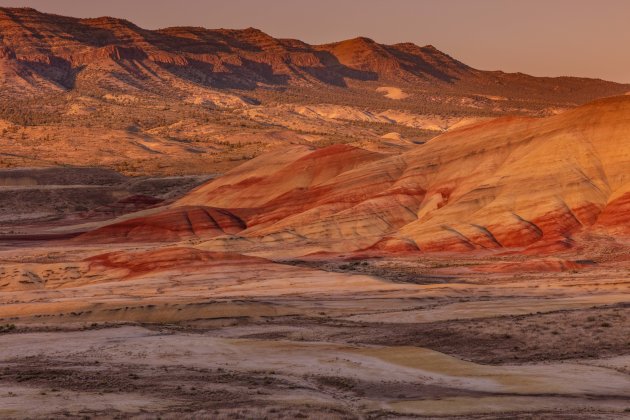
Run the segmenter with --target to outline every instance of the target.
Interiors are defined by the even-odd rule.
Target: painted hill
[[[355,251],[361,249],[388,251],[439,251],[504,250],[558,251],[578,246],[581,235],[592,233],[615,236],[628,233],[630,192],[630,151],[628,147],[630,128],[630,97],[624,96],[599,101],[547,118],[502,118],[445,133],[400,155],[385,156],[350,146],[339,145],[317,150],[300,145],[283,152],[273,152],[250,161],[221,177],[197,188],[172,206],[166,214],[196,206],[220,208],[242,221],[246,228],[235,235],[260,246],[279,248],[306,246],[310,250]],[[223,235],[209,243],[227,245]],[[116,224],[100,229],[107,236],[108,229],[119,229]]]

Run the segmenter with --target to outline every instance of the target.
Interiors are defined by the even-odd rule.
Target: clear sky
[[[80,17],[94,17],[106,15],[125,18],[142,27],[150,29],[171,26],[201,26],[209,28],[237,28],[256,27],[276,37],[297,38],[310,43],[325,43],[364,35],[382,43],[411,42],[421,45],[432,44],[441,50],[476,68],[490,70],[519,71],[540,76],[585,76],[630,83],[630,0],[125,0],[0,0],[1,6],[28,6],[47,12]]]

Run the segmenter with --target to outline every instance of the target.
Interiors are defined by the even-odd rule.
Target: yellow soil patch
[[[372,356],[391,364],[419,370],[425,376],[443,380],[451,384],[455,382],[464,388],[477,389],[485,388],[485,390],[523,394],[542,393],[571,395],[589,393],[615,395],[628,395],[627,387],[630,381],[626,375],[604,368],[597,368],[571,363],[559,363],[555,364],[514,366],[509,365],[497,366],[484,365],[466,361],[429,349],[414,347],[357,348],[354,352],[367,356]]]
[[[375,90],[378,92],[384,93],[384,96],[391,99],[398,100],[404,99],[410,96],[401,89],[396,87],[380,87]]]

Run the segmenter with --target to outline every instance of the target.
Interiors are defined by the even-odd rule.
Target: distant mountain
[[[178,27],[155,30],[143,29],[126,20],[107,17],[91,19],[81,19],[42,13],[30,8],[0,8],[0,80],[3,95],[37,95],[55,91],[104,92],[137,92],[185,96],[197,91],[221,89],[252,90],[261,89],[321,89],[326,87],[361,88],[375,83],[403,85],[424,92],[437,92],[438,97],[425,96],[422,101],[443,100],[444,92],[479,95],[492,106],[492,100],[540,101],[571,106],[605,96],[621,94],[630,90],[630,86],[600,80],[571,78],[538,78],[525,75],[475,70],[431,46],[422,47],[409,43],[383,45],[366,38],[358,38],[325,45],[310,45],[298,40],[274,38],[256,29],[233,30]]]

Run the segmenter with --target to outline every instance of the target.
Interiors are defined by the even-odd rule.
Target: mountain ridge
[[[172,89],[185,89],[174,85],[175,81],[207,88],[255,89],[260,87],[287,86],[334,86],[347,87],[351,84],[374,81],[421,85],[430,90],[438,84],[441,88],[470,89],[515,83],[525,90],[533,88],[529,85],[552,80],[558,83],[568,82],[562,78],[537,78],[517,73],[501,73],[474,69],[431,46],[420,46],[407,42],[384,45],[363,36],[328,44],[310,45],[300,40],[275,38],[257,29],[211,29],[181,26],[150,30],[144,29],[125,19],[103,17],[83,19],[43,13],[29,8],[0,8],[1,45],[5,56],[13,56],[24,69],[65,90],[75,90],[83,79],[105,90],[122,90],[161,84]],[[583,84],[580,89],[570,86],[558,86],[559,91],[603,91],[577,93],[578,97],[617,94],[630,90],[630,86],[595,79],[575,78]]]

